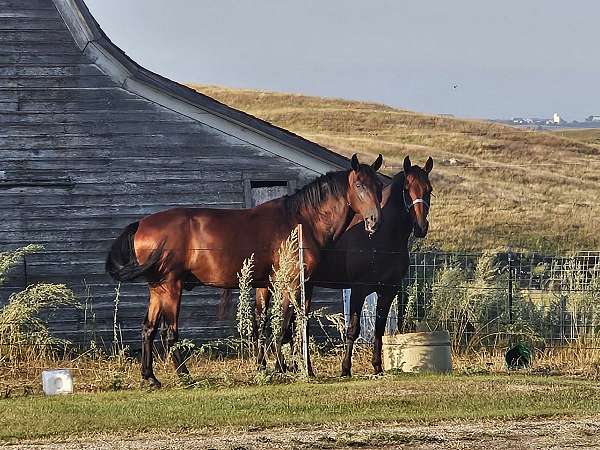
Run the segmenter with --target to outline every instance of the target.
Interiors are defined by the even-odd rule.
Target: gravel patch
[[[426,425],[396,424],[366,424],[360,427],[331,426],[233,430],[204,430],[196,432],[184,431],[180,433],[147,433],[135,435],[98,435],[58,441],[36,441],[13,443],[0,443],[0,447],[15,450],[68,450],[91,449],[103,450],[114,449],[134,450],[175,449],[255,450],[262,449],[407,449],[489,449],[493,448],[512,449],[585,449],[600,448],[600,415],[581,419],[554,418],[550,419],[507,421],[496,420],[472,422],[463,421]]]

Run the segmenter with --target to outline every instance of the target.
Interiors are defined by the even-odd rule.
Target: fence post
[[[27,288],[28,284],[28,276],[27,259],[26,261],[27,255],[24,255],[23,258],[23,266],[24,284],[24,289]]]
[[[308,314],[306,306],[305,279],[304,263],[303,240],[303,231],[302,224],[298,224],[297,227],[298,232],[299,260],[299,277],[300,299],[300,304],[303,311],[300,317],[302,317],[302,349],[303,367],[304,375],[308,377],[308,353],[309,349],[308,344]]]
[[[508,306],[509,324],[512,324],[513,320],[513,279],[512,256],[512,252],[510,248],[508,250]]]

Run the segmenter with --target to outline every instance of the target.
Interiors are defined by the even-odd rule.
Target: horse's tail
[[[229,313],[231,306],[232,301],[231,289],[223,289],[221,293],[220,299],[217,308],[217,318],[220,320],[225,320]]]
[[[134,244],[134,236],[139,226],[139,222],[135,222],[128,225],[123,231],[119,237],[114,240],[108,254],[105,266],[106,271],[111,277],[117,281],[129,281],[142,278],[151,283],[157,283],[161,281],[162,277],[160,273],[160,262],[163,252],[162,246],[152,251],[149,256],[143,264],[139,264],[135,253]]]

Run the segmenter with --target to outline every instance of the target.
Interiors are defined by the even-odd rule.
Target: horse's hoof
[[[185,366],[177,369],[176,368],[176,373],[179,378],[189,377],[190,375],[190,374],[187,368]]]
[[[142,379],[141,383],[141,387],[144,388],[156,389],[160,389],[162,386],[161,382],[153,376],[152,376]]]
[[[381,366],[374,366],[373,373],[373,375],[383,375],[384,372]]]
[[[339,376],[344,377],[348,377],[348,378],[352,376],[351,373],[351,369],[349,368],[342,368],[341,375]]]
[[[178,375],[179,381],[182,386],[189,387],[194,386],[195,382],[194,378],[188,373],[178,373]]]

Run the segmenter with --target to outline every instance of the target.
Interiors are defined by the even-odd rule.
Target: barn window
[[[248,179],[245,186],[246,196],[246,205],[249,207],[253,207],[261,204],[273,199],[283,196],[292,192],[295,184],[293,181],[281,180],[266,180]]]

